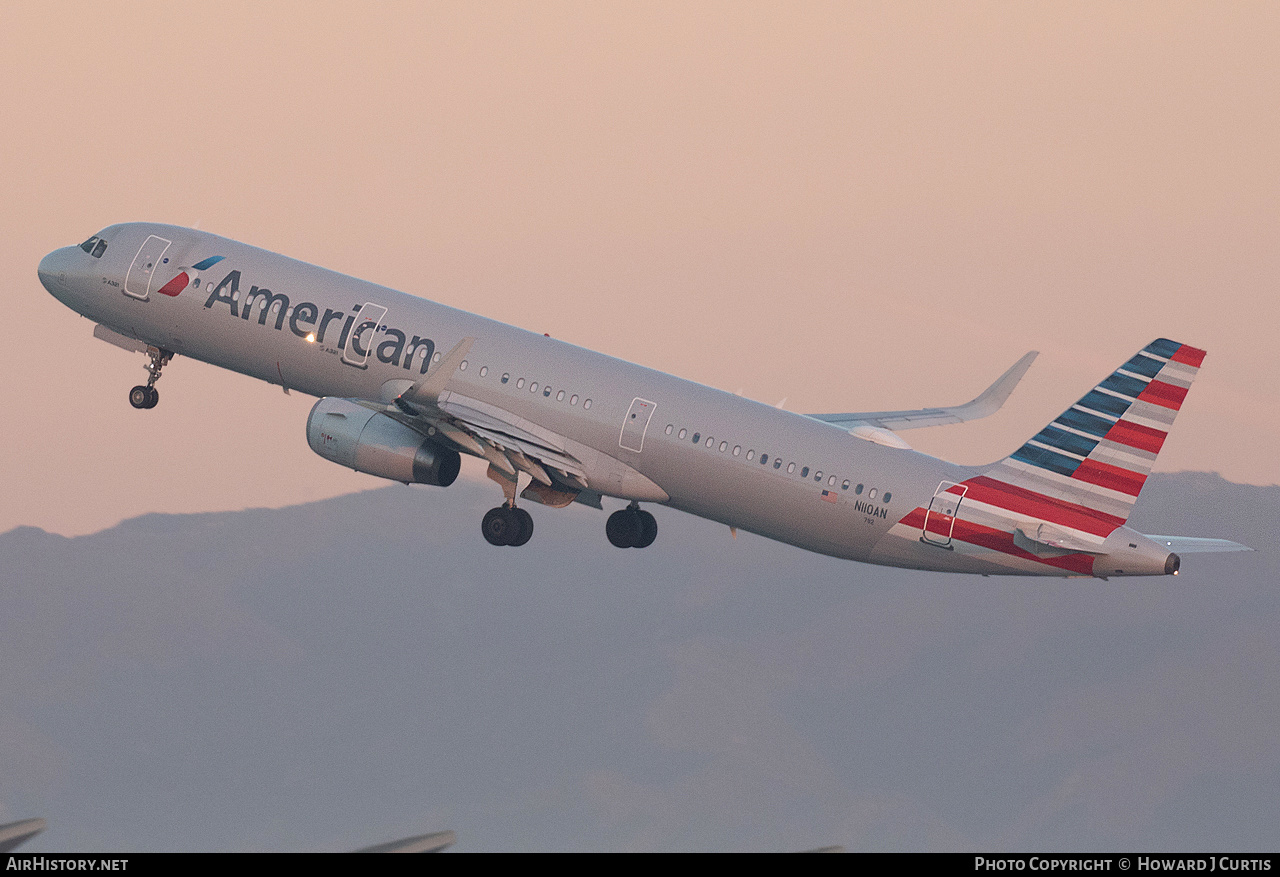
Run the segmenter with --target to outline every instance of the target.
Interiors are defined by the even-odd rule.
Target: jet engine
[[[415,431],[383,413],[371,410],[347,399],[326,397],[314,404],[307,421],[307,437],[311,448],[322,457],[361,472],[401,482],[448,486],[453,483],[460,471],[460,457],[457,451],[439,446]]]

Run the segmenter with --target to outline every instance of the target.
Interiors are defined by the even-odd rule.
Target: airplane
[[[0,825],[0,853],[10,852],[20,845],[46,829],[48,823],[42,818],[33,818]]]
[[[524,546],[533,534],[533,519],[519,499],[558,509],[576,502],[603,509],[602,496],[628,503],[606,519],[606,539],[617,548],[646,548],[657,539],[657,521],[640,503],[667,506],[821,554],[887,566],[984,575],[1094,576],[1177,575],[1181,553],[1250,550],[1229,540],[1143,535],[1125,523],[1206,352],[1163,338],[1148,344],[1007,458],[986,466],[960,466],[912,450],[898,432],[988,416],[1004,403],[1037,354],[1030,352],[971,403],[930,409],[803,416],[202,231],[164,224],[128,223],[108,226],[81,244],[53,250],[38,264],[40,282],[55,298],[94,322],[95,337],[147,356],[148,381],[129,390],[130,404],[144,410],[156,407],[161,370],[177,355],[194,358],[319,398],[306,420],[307,442],[322,457],[361,472],[403,482],[448,487],[458,475],[462,453],[483,459],[505,499],[481,520],[482,536],[494,546]]]
[[[432,853],[441,852],[456,843],[456,833],[450,830],[425,834],[370,846],[353,851],[357,853]]]

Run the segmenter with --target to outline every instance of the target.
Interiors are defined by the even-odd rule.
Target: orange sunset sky
[[[313,455],[303,433],[311,399],[180,357],[166,369],[157,410],[133,411],[125,394],[144,378],[143,359],[91,338],[92,325],[47,295],[35,277],[39,257],[118,221],[153,220],[202,228],[757,399],[796,411],[872,410],[965,402],[1030,348],[1043,354],[1003,411],[983,422],[905,434],[918,449],[969,464],[1005,456],[1153,337],[1166,336],[1210,352],[1156,468],[1210,470],[1249,484],[1280,483],[1280,311],[1276,291],[1280,265],[1280,6],[1266,3],[402,3],[5,3],[0,6],[0,177],[4,411],[0,532],[26,523],[69,535],[94,531],[136,514],[277,506],[380,485]]]

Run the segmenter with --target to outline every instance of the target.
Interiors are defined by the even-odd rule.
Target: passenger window
[[[719,451],[722,452],[726,451],[728,447],[727,441],[722,441],[719,446]]]
[[[507,384],[510,378],[509,373],[504,373],[500,379],[502,384]]]
[[[755,453],[753,449],[748,451],[746,457],[747,461],[751,461],[754,459]]]
[[[432,362],[439,363],[443,355],[439,352],[436,352],[432,358]],[[360,310],[357,307],[356,310]]]
[[[104,253],[107,247],[107,242],[100,239],[97,243],[91,255],[96,258],[100,258]]]
[[[710,436],[706,439],[705,446],[710,449],[714,443],[714,439]]]
[[[668,424],[665,429],[665,434],[668,435],[672,434],[674,428],[672,424]]]
[[[692,443],[696,445],[700,442],[701,438],[700,433],[695,432],[692,437]]]
[[[815,474],[815,481],[819,483],[822,479],[822,472],[818,470]]]
[[[780,469],[782,462],[781,458],[775,458],[773,466],[775,470]],[[791,465],[794,466],[794,464]]]
[[[848,490],[850,486],[850,482],[847,479],[842,482],[842,490]]]
[[[855,488],[855,494],[860,495],[863,491],[864,485],[859,483]]]
[[[891,498],[891,493],[886,491],[883,495],[882,502],[887,505]]]
[[[570,396],[570,404],[576,406],[578,399],[577,393]]]
[[[877,495],[877,489],[873,488],[868,491],[868,496],[870,500],[874,500]]]
[[[468,360],[464,360],[459,364],[459,368],[462,372],[466,370],[468,366]]]
[[[558,402],[563,401],[565,397],[565,391],[561,390],[557,392],[556,401]]]
[[[792,462],[788,464],[787,471],[789,474],[794,472],[796,468],[796,463]]]
[[[516,383],[516,387],[519,389],[523,389],[525,383],[525,379],[519,378]]]
[[[584,401],[583,405],[584,409],[590,409],[592,402],[593,401],[589,398]]]
[[[769,457],[768,453],[763,453],[760,458],[761,464],[764,465],[768,463]]]
[[[530,386],[530,393],[532,394],[537,392],[539,386],[537,382],[533,382]]]
[[[733,452],[733,456],[739,456],[742,450],[740,445],[735,445]]]
[[[480,369],[480,376],[483,377],[487,376],[487,370],[488,372],[487,366],[485,366]]]
[[[836,483],[836,476],[833,475],[828,478],[828,486],[834,487]]]
[[[801,478],[807,478],[809,473],[809,467],[806,466],[801,469]]]
[[[681,428],[678,434],[678,438],[682,440],[686,438],[687,434],[687,429]]]

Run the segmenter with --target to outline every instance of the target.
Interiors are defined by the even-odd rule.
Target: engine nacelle
[[[346,399],[324,397],[313,406],[307,421],[307,437],[311,448],[322,457],[361,472],[397,481],[446,486],[453,483],[460,471],[460,456],[457,451],[439,446],[415,431],[382,413],[371,410]]]

